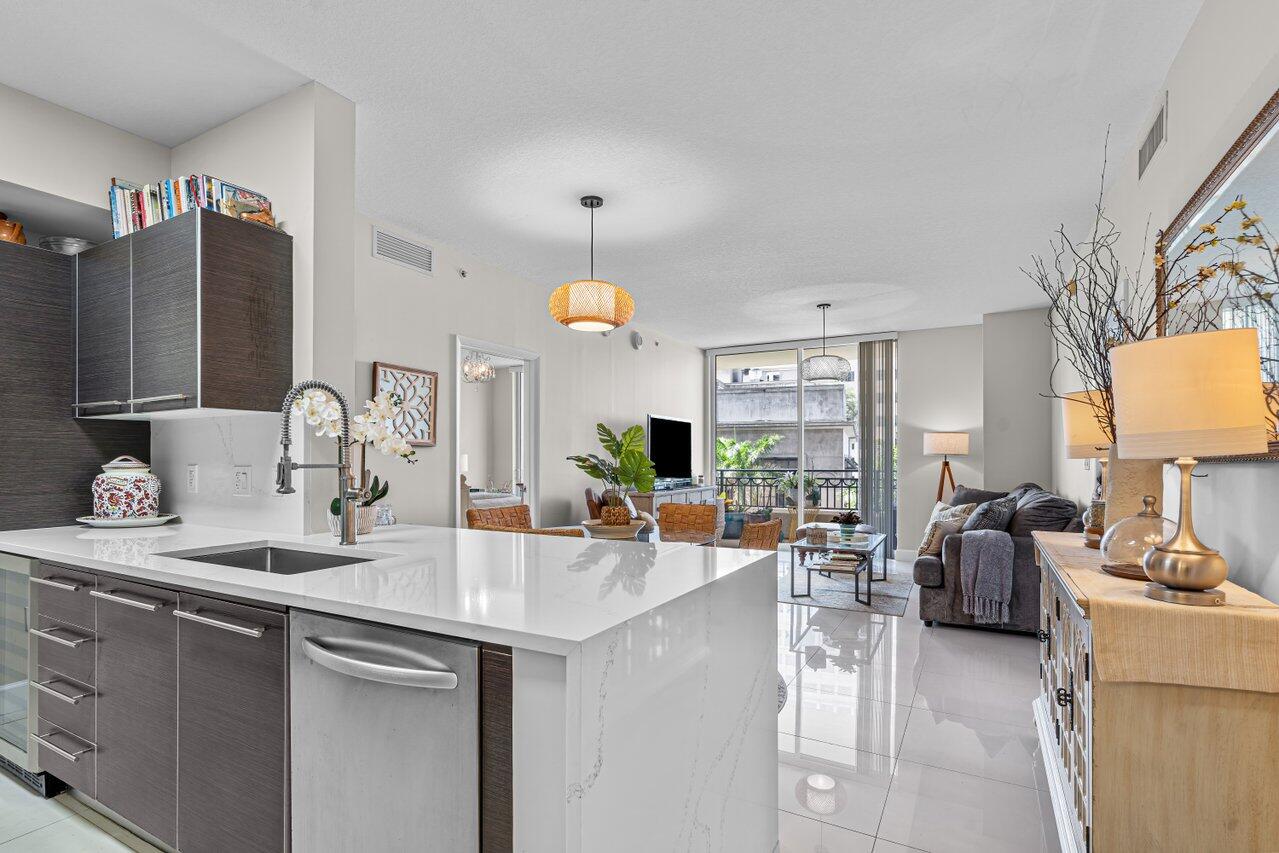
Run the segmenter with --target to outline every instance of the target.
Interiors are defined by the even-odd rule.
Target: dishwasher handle
[[[303,637],[304,652],[312,661],[335,672],[353,677],[401,686],[434,689],[455,689],[458,684],[457,674],[445,668],[437,668],[439,663],[428,657],[393,645],[365,640],[312,637]],[[398,663],[387,663],[388,658]]]

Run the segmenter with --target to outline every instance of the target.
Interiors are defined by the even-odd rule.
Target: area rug
[[[777,601],[784,603],[823,607],[836,609],[877,613],[900,617],[905,614],[909,597],[914,586],[913,578],[907,574],[888,572],[888,581],[876,581],[873,585],[872,605],[868,606],[856,600],[854,593],[854,578],[849,575],[834,574],[830,579],[815,571],[811,574],[812,582],[812,596],[791,597],[790,592],[790,568],[788,560],[779,564],[778,589]],[[796,579],[796,590],[803,591],[806,585],[802,569]],[[865,593],[866,582],[863,576],[861,583],[863,597]]]

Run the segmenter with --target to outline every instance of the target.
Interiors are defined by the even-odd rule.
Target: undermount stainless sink
[[[191,554],[179,552],[158,555],[193,561],[278,574],[295,574],[368,562],[375,558],[294,549],[267,545]]]

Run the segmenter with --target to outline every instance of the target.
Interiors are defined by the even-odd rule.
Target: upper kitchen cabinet
[[[80,417],[150,418],[195,410],[276,411],[292,383],[292,238],[281,232],[200,208],[81,253],[77,273],[77,411]]]

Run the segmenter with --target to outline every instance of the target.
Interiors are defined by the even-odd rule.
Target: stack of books
[[[264,214],[271,219],[271,203],[261,194],[207,175],[187,175],[140,185],[112,177],[109,195],[114,237],[120,237],[199,207],[239,217],[243,214]]]

